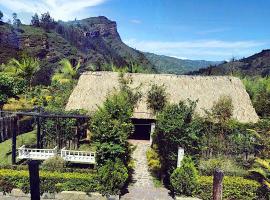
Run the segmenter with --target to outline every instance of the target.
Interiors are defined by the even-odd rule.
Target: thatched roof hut
[[[226,95],[231,97],[234,106],[233,117],[241,122],[257,122],[258,117],[251,103],[251,101],[240,79],[234,77],[222,76],[190,76],[180,75],[158,74],[125,74],[125,76],[131,76],[133,81],[130,87],[135,87],[140,86],[143,97],[141,101],[138,104],[134,112],[134,118],[141,119],[154,119],[154,115],[152,113],[147,107],[146,99],[147,93],[151,87],[152,84],[165,85],[166,91],[169,95],[169,101],[172,103],[176,103],[182,100],[190,99],[195,101],[198,100],[196,112],[201,115],[205,114],[205,109],[208,110],[212,107],[213,103],[219,99],[219,97]],[[84,109],[89,111],[93,111],[104,102],[105,98],[110,92],[119,87],[119,77],[118,73],[110,72],[86,72],[81,75],[77,85],[71,95],[66,110],[77,109]]]

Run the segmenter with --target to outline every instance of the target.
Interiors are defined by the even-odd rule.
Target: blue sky
[[[140,50],[181,58],[215,60],[228,60],[233,57],[239,58],[251,55],[264,49],[270,48],[270,0],[0,0],[0,8],[3,12],[6,20],[11,17],[12,12],[18,13],[18,17],[25,23],[29,23],[31,16],[34,12],[41,13],[49,11],[55,19],[70,20],[102,15],[117,22],[118,26],[118,30],[124,42],[133,47]]]

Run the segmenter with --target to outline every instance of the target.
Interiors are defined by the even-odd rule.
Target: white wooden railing
[[[25,144],[19,148],[18,149],[18,159],[26,159],[41,160],[45,160],[47,159],[58,155],[57,148],[56,146],[54,149],[39,149],[25,148]],[[95,159],[96,153],[94,152],[80,151],[70,150],[66,150],[66,148],[63,148],[60,153],[60,156],[66,161],[71,162],[78,163],[95,164]]]
[[[66,150],[66,148],[63,148],[61,151],[61,157],[66,161],[77,163],[84,163],[95,164],[95,158],[96,154],[95,152],[79,151],[70,150]]]
[[[53,149],[41,149],[25,148],[25,144],[18,149],[19,156],[18,154],[18,158],[21,159],[28,159],[41,160],[45,160],[49,158],[53,157],[57,155],[57,147],[56,147]]]

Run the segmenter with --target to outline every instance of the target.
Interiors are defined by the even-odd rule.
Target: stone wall
[[[119,196],[111,196],[108,198],[105,197],[98,193],[92,193],[86,194],[85,192],[71,191],[63,191],[63,192],[55,194],[45,193],[42,195],[41,200],[86,200],[119,200]],[[0,199],[9,200],[30,200],[30,194],[26,194],[19,189],[14,189],[8,194],[4,194],[0,192]]]

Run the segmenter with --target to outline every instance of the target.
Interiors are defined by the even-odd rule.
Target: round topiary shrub
[[[181,167],[180,168],[176,168],[171,175],[170,179],[171,185],[175,194],[179,195],[192,196],[194,193],[198,185],[198,172],[194,165],[194,163],[190,157],[186,157],[182,160],[181,165]]]
[[[112,161],[110,160],[106,162],[103,166],[98,169],[98,173],[99,189],[102,195],[108,196],[109,195],[113,195],[120,194],[120,192],[123,187],[126,183],[128,179],[128,170],[124,164],[120,159],[116,159],[116,161]]]
[[[41,167],[43,170],[54,171],[59,171],[63,170],[63,167],[64,169],[66,163],[64,159],[59,156],[55,156],[55,157],[50,158],[46,160],[42,163]]]

